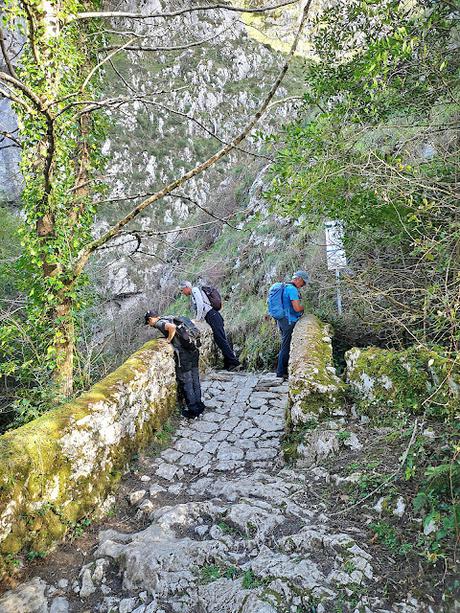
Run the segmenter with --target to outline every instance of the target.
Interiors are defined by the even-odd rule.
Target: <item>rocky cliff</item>
[[[104,24],[107,33],[101,58],[112,56],[105,64],[100,86],[100,98],[118,100],[108,106],[107,136],[102,148],[106,164],[103,180],[109,191],[99,198],[95,234],[103,231],[144,197],[205,159],[234,137],[257,109],[277,75],[293,37],[300,6],[284,8],[261,17],[220,10],[190,13],[170,20],[139,20],[115,19]],[[262,198],[263,184],[274,152],[264,137],[295,117],[302,100],[302,66],[309,53],[308,24],[299,50],[271,108],[259,124],[260,134],[256,130],[241,148],[170,196],[145,211],[128,229],[142,232],[136,235],[125,233],[99,252],[90,269],[92,307],[86,313],[86,340],[107,341],[126,355],[141,342],[136,317],[147,307],[166,308],[174,298],[178,278],[191,277],[220,284],[228,298],[226,315],[240,336],[261,319],[264,309],[262,292],[240,317],[244,291],[254,292],[259,282],[264,287],[280,272],[284,274],[297,267],[305,254],[305,234],[290,231],[292,221],[272,216]],[[0,163],[6,200],[17,201],[21,185],[17,178],[17,157],[13,149],[4,150]],[[187,3],[177,0],[170,2],[133,0],[120,8],[146,14],[186,7]],[[9,107],[2,108],[9,126],[15,126]],[[118,4],[107,3],[105,9],[120,10]],[[197,225],[186,233],[177,229]],[[314,11],[323,3],[313,2]]]
[[[104,85],[108,96],[115,97],[134,91],[140,92],[140,98],[110,111],[113,118],[103,150],[107,157],[107,171],[110,193],[100,207],[97,230],[101,231],[141,198],[205,159],[233,137],[254,113],[277,75],[295,29],[298,9],[281,11],[265,20],[267,32],[261,37],[263,21],[242,19],[240,14],[216,10],[188,15],[160,24],[144,20],[134,26],[135,47],[162,49],[155,51],[128,50],[116,54],[106,70]],[[256,133],[240,149],[209,171],[186,184],[181,190],[146,211],[132,226],[142,231],[141,243],[132,235],[123,235],[100,254],[92,272],[107,314],[120,325],[120,317],[128,328],[134,311],[139,312],[147,306],[165,306],[172,297],[171,289],[178,277],[203,274],[208,279],[209,274],[196,265],[224,228],[230,228],[215,218],[224,218],[233,225],[238,213],[260,209],[260,204],[247,196],[249,188],[260,196],[260,171],[269,167],[272,151]],[[276,102],[262,121],[260,128],[269,133],[294,116],[300,103],[302,62],[306,61],[299,57],[294,62],[278,94]],[[167,7],[159,2],[136,2],[130,8],[146,13]],[[112,25],[113,31],[133,30],[133,23],[119,21]],[[187,234],[175,233],[174,229],[200,224],[201,228]],[[112,34],[112,46],[126,41],[126,37]],[[167,5],[168,10],[181,6],[180,1]],[[238,245],[231,250],[236,265]]]

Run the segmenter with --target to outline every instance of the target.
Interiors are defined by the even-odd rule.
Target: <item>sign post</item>
[[[343,314],[340,281],[340,271],[347,267],[347,262],[346,255],[343,243],[344,235],[343,221],[337,220],[325,221],[326,254],[328,270],[335,271],[336,279],[336,299],[338,313],[340,317]]]

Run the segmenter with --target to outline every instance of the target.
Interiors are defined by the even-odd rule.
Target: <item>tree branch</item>
[[[29,38],[32,51],[36,62],[40,66],[40,57],[38,51],[36,47],[36,30],[33,18],[28,2],[21,2],[27,15],[27,19],[29,24]]]
[[[138,51],[161,52],[185,50],[200,46],[217,38],[236,24],[240,20],[234,20],[230,25],[220,30],[211,36],[194,42],[182,45],[166,47],[148,47],[134,46],[130,44],[131,41],[122,47],[123,50],[130,51]],[[151,37],[151,35],[137,35],[131,34],[132,38],[142,39]],[[117,45],[111,45],[103,48],[102,50],[109,51],[117,49]],[[128,34],[126,33],[119,33],[119,36]]]
[[[212,130],[206,127],[201,121],[186,113],[177,110],[158,102],[147,100],[143,100],[143,104],[151,104],[171,113],[182,117],[195,124],[205,132],[222,144],[227,145],[228,142],[220,137]],[[240,147],[235,147],[236,150],[248,155],[262,158],[266,160],[273,161],[273,159],[263,154],[249,151]]]
[[[24,100],[18,97],[14,94],[9,91],[0,88],[0,96],[3,96],[4,98],[16,103],[22,106],[27,109],[28,112],[33,114],[34,113],[34,109]]]
[[[93,67],[80,88],[80,92],[83,92],[89,82],[96,71],[113,57],[119,52],[125,49],[136,39],[130,38],[126,43],[120,46],[113,47],[111,53],[100,61],[97,65]]]
[[[0,130],[0,134],[2,137],[0,141],[2,143],[5,139],[9,139],[13,144],[8,146],[10,147],[13,146],[18,147],[22,147],[22,145],[18,138],[17,138],[10,132],[2,130]],[[7,146],[2,147],[6,149]],[[13,132],[17,132],[17,128],[16,130]]]
[[[0,49],[6,65],[11,76],[15,77],[16,78],[17,76],[14,68],[12,64],[5,45],[5,41],[2,28],[0,28]]]
[[[42,101],[34,92],[18,79],[4,72],[0,71],[0,80],[9,85],[19,90],[35,104],[40,111],[44,111]]]
[[[204,162],[198,165],[177,179],[173,181],[142,202],[99,238],[91,242],[81,251],[75,264],[73,273],[75,279],[81,273],[91,254],[98,248],[120,232],[120,230],[149,206],[169,194],[189,180],[208,169],[234,149],[248,136],[268,107],[287,72],[298,45],[301,33],[309,11],[312,0],[307,0],[302,13],[298,29],[286,61],[268,94],[259,109],[239,135]]]
[[[219,217],[204,207],[194,200],[187,196],[182,194],[175,194],[173,193],[170,195],[180,198],[189,202],[210,216],[214,219],[223,223],[233,229],[238,230],[237,226],[234,226],[227,221]]]
[[[226,223],[226,220],[233,216],[234,214],[224,218],[218,218],[216,217],[213,221],[209,221],[191,225],[190,226],[180,227],[173,229],[160,231],[148,230],[137,229],[120,232],[119,236],[138,236],[140,237],[145,236],[149,237],[156,236],[160,236],[178,233],[186,232],[190,230],[200,228],[205,226],[214,225],[217,223]]]
[[[191,7],[167,13],[154,13],[148,14],[128,12],[112,11],[107,12],[103,11],[97,12],[82,12],[69,17],[68,22],[76,20],[95,18],[102,18],[109,19],[114,18],[145,19],[170,18],[176,17],[185,14],[199,11],[220,10],[243,13],[262,13],[275,10],[289,5],[298,4],[301,0],[288,0],[277,4],[258,8],[236,7],[225,4],[219,4],[204,6]]]
[[[86,114],[104,107],[117,107],[134,102],[139,101],[143,102],[150,96],[164,95],[173,93],[187,89],[187,86],[183,86],[170,90],[161,90],[154,92],[150,92],[146,94],[139,94],[122,79],[124,83],[133,93],[133,95],[114,98],[110,98],[99,100],[78,100],[71,102],[63,108],[56,114],[55,118],[57,118],[73,107],[86,105],[83,109],[79,111],[79,114]],[[47,107],[55,106],[63,100],[56,100]]]
[[[20,80],[4,72],[0,72],[0,81],[3,81],[8,86],[12,86],[20,91],[33,102],[36,107],[45,118],[47,129],[47,151],[44,169],[44,191],[47,196],[51,192],[50,175],[55,148],[54,125],[54,118],[38,96]],[[16,97],[6,96],[28,108],[26,104]]]

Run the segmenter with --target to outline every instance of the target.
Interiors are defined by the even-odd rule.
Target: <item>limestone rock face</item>
[[[137,46],[160,47],[162,51],[123,51],[112,57],[113,68],[107,64],[103,88],[108,97],[126,96],[126,82],[148,100],[146,104],[135,100],[111,111],[109,132],[103,150],[107,157],[107,171],[111,204],[100,208],[95,233],[102,232],[137,201],[125,197],[151,193],[207,158],[236,136],[256,110],[273,83],[285,58],[285,50],[269,46],[281,36],[289,45],[295,31],[299,11],[298,7],[269,17],[265,20],[267,35],[262,41],[254,34],[261,29],[242,22],[240,14],[222,10],[201,11],[166,20],[145,19],[135,22],[117,19],[111,24],[114,30],[133,30],[138,38]],[[163,262],[178,255],[169,249],[176,237],[173,233],[165,237],[144,236],[142,252],[159,256],[159,261],[141,254],[130,257],[134,243],[126,243],[126,236],[112,242],[112,248],[102,252],[96,265],[107,265],[104,286],[107,297],[113,300],[107,313],[112,317],[123,315],[138,305],[157,299],[154,291],[168,285],[175,271]],[[256,179],[260,159],[235,151],[214,168],[194,178],[174,193],[146,210],[134,224],[143,230],[169,230],[186,225],[186,220],[202,206],[217,213],[233,188],[234,168],[245,168],[250,183]],[[299,101],[292,99],[284,103],[275,105],[259,126],[270,133],[295,113]],[[183,8],[188,5],[183,0],[133,1],[128,2],[129,10],[147,13]],[[300,93],[301,80],[292,70],[279,90],[278,98],[285,99]],[[258,138],[249,138],[241,147],[257,154],[263,145]],[[170,51],[166,49],[199,42],[205,42],[192,48]],[[157,91],[165,92],[160,95],[148,95]]]

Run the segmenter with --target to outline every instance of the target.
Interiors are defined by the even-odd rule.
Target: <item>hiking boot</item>
[[[194,419],[198,417],[200,413],[197,413],[188,409],[189,408],[183,408],[181,412],[181,414],[182,416],[187,418],[188,419]]]
[[[194,404],[187,407],[187,411],[191,414],[196,417],[200,416],[203,412],[205,408],[205,406],[201,401],[198,403]]]

